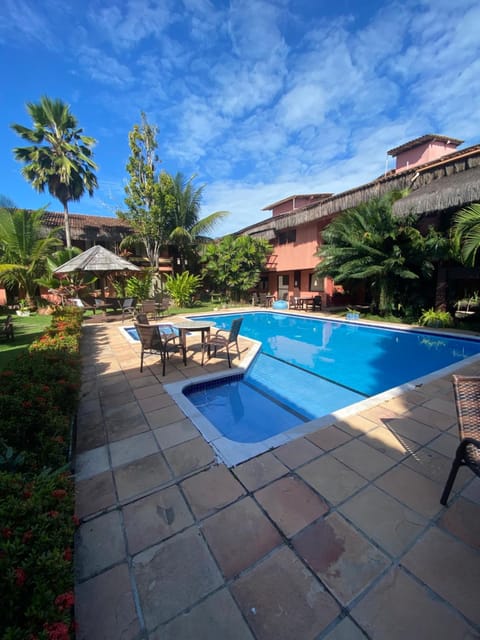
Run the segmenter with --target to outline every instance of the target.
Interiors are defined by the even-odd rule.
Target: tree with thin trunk
[[[66,247],[71,248],[71,238],[68,205],[70,201],[79,201],[87,191],[91,197],[98,185],[95,173],[97,166],[93,160],[93,153],[92,149],[96,142],[94,138],[83,135],[83,129],[79,128],[77,120],[70,110],[70,106],[60,100],[42,96],[39,103],[27,103],[27,110],[33,122],[32,130],[20,124],[12,124],[12,129],[23,139],[33,144],[29,146],[13,148],[15,159],[24,163],[22,174],[38,192],[43,193],[47,188],[51,195],[59,200],[63,206]]]
[[[166,227],[166,210],[163,192],[160,182],[157,167],[159,160],[156,151],[158,145],[157,139],[158,127],[149,124],[145,114],[141,112],[141,125],[135,124],[129,135],[129,144],[131,152],[126,168],[131,178],[125,188],[125,202],[127,210],[117,211],[117,216],[130,224],[134,233],[123,240],[121,244],[121,248],[128,248],[140,242],[145,248],[146,254],[152,268],[157,269],[161,250],[165,246],[168,234]]]

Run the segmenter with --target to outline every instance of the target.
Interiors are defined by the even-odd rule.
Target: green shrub
[[[202,278],[196,275],[191,274],[187,271],[180,274],[176,274],[175,276],[167,275],[166,279],[165,288],[170,295],[177,306],[187,306],[192,303],[193,296],[201,284]]]
[[[424,310],[418,321],[419,324],[423,326],[434,327],[438,328],[443,327],[452,327],[454,324],[454,320],[450,313],[446,311],[437,311],[432,308],[428,310]]]

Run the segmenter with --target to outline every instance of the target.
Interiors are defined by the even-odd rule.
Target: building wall
[[[428,162],[449,154],[456,150],[456,145],[449,145],[444,141],[433,141],[416,147],[400,153],[396,158],[396,169],[399,170],[403,168],[411,168],[414,166]]]
[[[286,201],[273,208],[272,215],[275,216],[283,214],[300,208],[312,202],[312,196],[296,196],[296,197]]]

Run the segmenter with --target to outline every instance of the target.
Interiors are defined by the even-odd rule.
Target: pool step
[[[295,411],[309,419],[314,419],[365,399],[365,395],[341,386],[330,381],[284,362],[264,353],[260,353],[257,357],[245,376],[245,382],[265,393],[274,397],[280,402],[289,406]]]

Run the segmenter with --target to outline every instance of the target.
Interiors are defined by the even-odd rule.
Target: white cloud
[[[15,43],[21,47],[25,39],[38,43],[52,50],[57,49],[57,42],[55,34],[48,16],[48,11],[42,10],[42,7],[35,3],[24,0],[2,0],[2,5],[0,15],[0,41]]]
[[[92,79],[102,84],[120,88],[126,88],[132,84],[133,76],[129,67],[119,62],[116,58],[107,55],[99,49],[86,46],[80,46],[77,53],[78,60]]]

